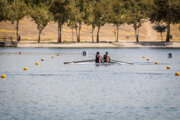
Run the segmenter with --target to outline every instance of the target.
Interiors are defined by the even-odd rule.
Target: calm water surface
[[[180,72],[180,49],[117,49],[59,49],[37,48],[0,48],[0,74],[7,74],[7,79],[0,79],[0,120],[80,120],[180,120],[180,78],[174,75],[175,72]],[[63,62],[75,60],[80,60],[93,59],[95,54],[97,51],[104,52],[108,51],[112,59],[120,60],[134,63],[134,65],[125,64],[121,65],[97,66],[93,64],[76,65],[74,64],[64,65]],[[82,51],[88,51],[88,56],[82,56]],[[173,53],[173,59],[168,59],[168,53]],[[145,62],[147,61],[141,57],[144,56],[150,58],[150,62]],[[170,65],[172,69],[166,71],[166,66]],[[23,67],[28,67],[29,71],[23,71]],[[40,66],[35,66],[35,62],[40,62]],[[42,57],[46,60],[43,62],[39,61]],[[157,65],[153,64],[156,60],[160,63]],[[18,51],[22,51],[22,55],[18,55]],[[56,56],[56,53],[60,53],[60,56]],[[54,59],[50,58],[55,55]]]

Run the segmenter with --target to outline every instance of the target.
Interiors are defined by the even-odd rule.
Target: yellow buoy
[[[5,79],[6,77],[7,76],[3,74],[2,73],[1,78]]]
[[[59,52],[57,55],[58,56],[60,56]]]
[[[178,71],[177,73],[176,71],[175,76],[179,76],[180,74]]]
[[[156,64],[158,64],[157,60],[155,63]]]
[[[29,69],[26,67],[24,67],[24,70],[27,71]]]
[[[141,57],[144,58],[145,58],[145,56]]]
[[[54,56],[51,57],[54,58]]]
[[[44,61],[43,57],[41,60],[42,61]]]
[[[147,58],[146,60],[149,61],[151,59]]]
[[[171,67],[169,66],[166,67],[167,69],[171,69]]]
[[[35,65],[39,65],[39,62],[36,62]]]

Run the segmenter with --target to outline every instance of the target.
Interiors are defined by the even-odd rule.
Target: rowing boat
[[[96,66],[105,65],[105,66],[110,65],[119,64],[121,63],[113,62],[103,62],[101,63],[95,63]]]
[[[132,64],[134,63],[130,63],[121,61],[113,60],[110,62],[108,62],[96,63],[94,59],[90,60],[87,60],[79,61],[65,62],[63,63],[66,64],[84,64],[82,65],[86,64],[90,64],[90,65],[94,64],[98,66],[101,65],[108,65],[121,64],[119,65],[124,64]]]
[[[68,64],[79,65],[90,65],[103,66],[113,65],[118,64],[120,65],[124,63],[112,62],[105,62],[101,63],[91,62],[83,62],[75,63],[73,62]]]

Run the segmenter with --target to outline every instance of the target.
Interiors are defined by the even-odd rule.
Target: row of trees
[[[101,27],[107,23],[111,23],[115,25],[116,29],[116,40],[118,43],[119,37],[118,39],[119,33],[119,26],[125,23],[133,25],[135,33],[136,41],[139,42],[139,29],[144,21],[149,20],[153,22],[158,24],[163,22],[167,24],[167,34],[166,41],[169,42],[170,38],[170,25],[176,23],[180,23],[180,1],[178,0],[118,0],[46,0],[48,1],[42,0],[0,0],[0,21],[9,20],[16,23],[16,33],[18,38],[19,21],[26,16],[30,16],[34,21],[37,25],[37,29],[39,30],[39,35],[38,42],[40,42],[40,37],[43,30],[48,24],[51,20],[58,23],[58,42],[61,43],[62,41],[62,26],[66,24],[68,26],[73,30],[75,28],[77,38],[77,42],[80,42],[80,34],[83,23],[87,25],[92,26],[92,42],[94,42],[94,29],[97,28],[97,35],[96,42],[99,42],[99,35]]]

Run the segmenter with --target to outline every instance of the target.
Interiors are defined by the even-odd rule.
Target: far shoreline
[[[74,42],[70,43],[72,42],[65,43],[67,42],[62,43],[58,43],[50,41],[43,41],[40,43],[35,42],[37,41],[22,41],[18,42],[10,41],[12,42],[8,41],[10,42],[1,42],[1,47],[9,47],[26,48],[65,48],[69,49],[76,48],[175,48],[180,49],[180,42],[178,41],[165,42],[155,41],[142,41],[138,42],[132,41],[121,41],[117,42],[107,41],[98,43],[94,42],[95,43],[89,42],[79,42],[81,43]]]
[[[146,41],[144,42],[114,42],[110,43],[112,42],[102,43],[20,43],[22,42],[18,43],[17,44],[17,48],[70,48],[68,49],[73,48],[175,48],[180,49],[180,42],[154,42]]]

